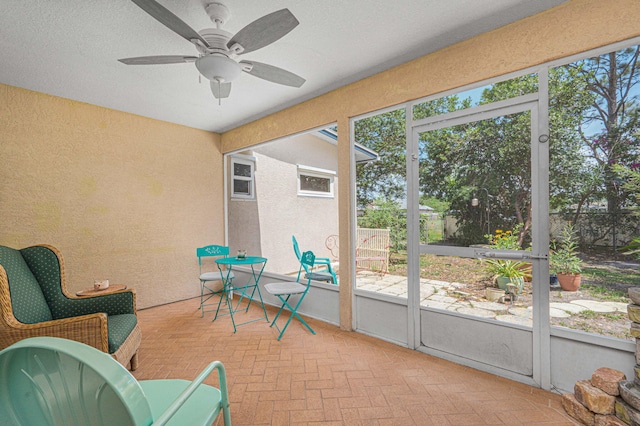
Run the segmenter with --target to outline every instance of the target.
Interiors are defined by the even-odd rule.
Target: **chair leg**
[[[219,300],[215,315],[213,321],[217,319],[223,299],[227,305],[228,309],[231,311],[233,303],[232,301],[233,297],[232,288],[231,286],[225,286],[223,282],[223,286],[220,291],[215,293],[219,295]],[[231,297],[229,297],[229,289],[231,289]]]
[[[332,268],[330,266],[329,268],[329,272],[331,275],[333,279],[332,283],[337,285],[338,284],[338,280],[336,275]]]
[[[130,363],[131,371],[135,371],[138,367],[138,352],[136,351],[132,357],[130,361]]]
[[[219,300],[215,315],[213,319],[214,322],[217,318],[219,314],[220,308],[223,302],[227,305],[227,309],[229,310],[229,314],[231,314],[231,310],[233,309],[233,303],[226,289],[223,289],[219,294]],[[223,314],[226,315],[228,314]]]
[[[200,302],[201,318],[204,317],[203,301],[204,293],[204,284],[202,280],[201,283],[200,288],[201,286]]]
[[[315,335],[316,333],[297,312],[297,310],[303,299],[304,298],[299,299],[297,305],[296,303],[295,309],[288,304],[288,300],[291,295],[288,295],[286,299],[285,299],[279,295],[276,296],[283,302],[283,304],[278,313],[278,316],[282,310],[286,306],[291,311],[291,315],[280,332],[277,340],[279,341],[282,337],[294,316],[313,334]],[[275,324],[275,318],[272,324]]]
[[[277,295],[278,298],[284,302],[275,316],[274,319],[271,324],[270,327],[274,326],[276,323],[276,321],[280,315],[288,300],[291,295],[288,295],[286,299],[283,300],[281,296],[279,295]]]

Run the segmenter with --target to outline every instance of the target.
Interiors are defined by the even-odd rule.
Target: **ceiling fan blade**
[[[242,29],[236,34],[232,38],[227,44],[227,48],[231,49],[233,45],[237,43],[244,49],[237,54],[243,54],[251,52],[266,46],[276,41],[286,35],[300,23],[288,9],[283,9],[264,16],[249,24]]]
[[[231,89],[231,83],[229,82],[221,83],[217,81],[212,80],[210,83],[211,89],[213,94],[216,99],[226,98],[229,97]]]
[[[199,40],[205,47],[210,47],[207,41],[203,38],[194,30],[170,11],[154,0],[131,0],[137,5],[158,21],[182,37],[191,42],[194,40]]]
[[[146,65],[165,64],[184,63],[193,62],[198,58],[194,56],[145,56],[143,57],[138,57],[118,59],[118,61],[124,64],[129,65]]]
[[[302,86],[306,81],[305,79],[293,73],[271,65],[253,61],[240,61],[240,65],[246,65],[252,68],[246,72],[254,76],[276,83],[298,88]]]

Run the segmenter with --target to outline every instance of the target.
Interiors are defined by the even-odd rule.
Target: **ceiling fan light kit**
[[[201,56],[150,56],[119,59],[125,65],[144,65],[169,64],[195,62],[196,67],[201,74],[211,82],[211,91],[215,98],[219,99],[228,97],[231,89],[231,82],[243,72],[271,82],[292,87],[301,87],[305,79],[289,71],[270,65],[253,61],[237,61],[238,56],[260,49],[282,38],[300,23],[288,9],[282,9],[259,18],[246,26],[234,35],[220,28],[230,18],[230,12],[224,4],[215,2],[206,5],[205,10],[212,21],[216,24],[216,28],[210,28],[197,32],[155,0],[131,0],[155,19],[194,45]]]
[[[195,64],[199,72],[206,78],[213,81],[230,82],[237,78],[243,70],[239,63],[225,56],[214,54],[206,56],[202,56],[195,61]]]

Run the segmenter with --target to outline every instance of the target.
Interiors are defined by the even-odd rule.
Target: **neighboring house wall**
[[[92,286],[94,279],[109,279],[111,283],[122,283],[136,290],[138,309],[198,296],[199,288],[196,247],[224,241],[222,156],[220,152],[219,135],[104,108],[4,85],[0,85],[0,209],[0,244],[18,248],[45,242],[58,247],[64,255],[68,288],[73,292]]]
[[[334,196],[329,197],[298,196],[298,164],[327,170],[336,171],[337,165],[337,147],[310,134],[305,134],[273,142],[259,147],[248,153],[256,158],[255,179],[256,200],[229,200],[229,244],[233,254],[240,248],[246,248],[249,254],[261,255],[269,259],[265,270],[281,273],[289,273],[298,270],[298,263],[293,251],[291,236],[296,235],[302,251],[311,250],[318,256],[326,258],[330,254],[325,245],[325,240],[329,235],[337,233],[338,224],[337,185],[338,179],[334,177]]]

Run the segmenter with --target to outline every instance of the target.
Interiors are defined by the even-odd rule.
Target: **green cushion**
[[[25,324],[31,324],[48,321],[52,320],[52,315],[39,284],[20,251],[8,247],[0,246],[0,263],[6,271],[8,279],[14,315],[17,320]]]
[[[117,351],[133,330],[137,323],[137,316],[134,314],[122,314],[120,315],[114,315],[108,316],[108,331],[109,353],[111,354]]]
[[[47,247],[35,246],[19,250],[37,281],[39,285],[51,312],[53,319],[57,319],[61,318],[59,311],[67,299],[62,293],[61,284],[61,277],[59,261],[55,253]]]

